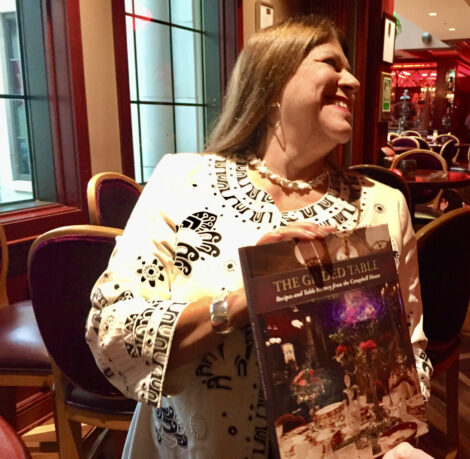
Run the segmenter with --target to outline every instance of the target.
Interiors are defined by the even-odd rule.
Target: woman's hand
[[[383,457],[383,459],[434,459],[430,455],[419,449],[415,448],[410,444],[406,442],[402,442],[395,447],[391,450],[386,453]]]
[[[292,222],[283,227],[281,227],[275,231],[269,232],[263,235],[257,243],[257,245],[275,242],[288,239],[301,239],[305,240],[316,239],[323,239],[326,235],[336,231],[336,227],[326,226],[320,226],[314,223],[308,222]]]

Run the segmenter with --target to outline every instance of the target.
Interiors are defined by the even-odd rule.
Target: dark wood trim
[[[220,66],[221,88],[221,97],[223,98],[227,84],[239,53],[238,33],[237,19],[239,14],[243,15],[242,7],[238,0],[219,0],[219,19],[220,29],[219,33],[220,43]]]
[[[366,87],[367,61],[367,47],[356,45],[359,43],[367,43],[368,35],[368,2],[357,2],[355,34],[355,40],[356,44],[355,49],[350,51],[355,53],[355,67],[354,69],[356,78],[361,82],[361,87],[356,99],[354,111],[354,117],[351,159],[351,164],[359,164],[363,162],[364,142],[365,133],[364,128],[364,114]]]
[[[16,429],[20,436],[53,417],[53,399],[50,391],[42,392],[32,388],[33,393],[27,397],[17,402],[16,407]],[[23,388],[18,388],[16,392],[20,395]]]
[[[135,179],[133,152],[132,123],[131,116],[129,83],[128,66],[126,24],[124,1],[112,1],[112,7],[113,29],[117,92],[120,133],[121,159],[122,171],[124,175]]]
[[[240,53],[243,48],[244,41],[243,24],[243,1],[241,0],[237,0],[237,48],[238,54]]]
[[[56,170],[56,174],[62,174],[65,198],[63,204],[80,208],[86,209],[86,186],[91,174],[91,165],[84,75],[79,4],[79,0],[49,0],[50,4],[50,22],[52,29],[53,60],[55,67],[56,96],[55,107],[58,115],[60,138],[60,152],[62,159],[62,170]]]
[[[91,165],[87,117],[80,21],[79,0],[42,0],[46,63],[50,101],[51,122],[53,142],[56,184],[59,203],[54,205],[0,213],[0,223],[4,224],[8,241],[12,242],[27,238],[33,238],[42,232],[58,226],[77,223],[87,223],[88,217],[86,194],[86,187],[91,174]]]

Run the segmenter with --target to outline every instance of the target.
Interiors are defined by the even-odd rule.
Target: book
[[[395,260],[387,225],[382,225],[329,234],[324,240],[305,241],[293,240],[240,248],[239,252],[251,323],[254,334],[264,392],[274,454],[281,458],[300,457],[361,459],[379,457],[402,441],[410,441],[426,432],[425,402],[421,393],[397,274]]]

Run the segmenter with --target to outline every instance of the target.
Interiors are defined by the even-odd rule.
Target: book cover
[[[249,312],[257,349],[263,386],[267,403],[272,442],[277,457],[362,458],[379,457],[401,441],[412,441],[427,431],[424,400],[421,393],[402,301],[394,257],[387,226],[381,225],[347,232],[330,234],[322,241],[285,241],[269,244],[239,248]]]

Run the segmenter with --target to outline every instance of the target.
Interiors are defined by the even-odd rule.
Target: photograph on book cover
[[[300,457],[368,458],[379,457],[401,441],[412,441],[427,431],[424,400],[421,393],[401,298],[391,245],[384,227],[358,229],[351,233],[337,233],[328,237],[324,243],[277,243],[277,248],[254,249],[245,254],[251,277],[248,281],[249,307],[253,309],[264,383],[268,386],[268,404],[281,458]],[[329,261],[331,269],[324,271],[315,269],[323,266]],[[269,284],[273,286],[274,296],[270,297]],[[296,302],[295,296],[303,299]]]

